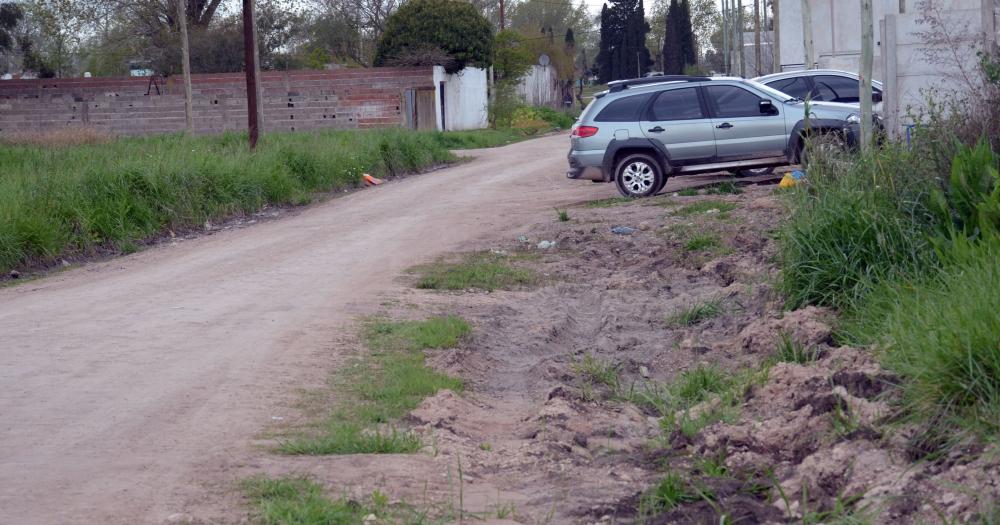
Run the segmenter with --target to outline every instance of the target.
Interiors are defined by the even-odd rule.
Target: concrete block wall
[[[69,127],[91,127],[119,135],[135,135],[183,131],[185,124],[182,77],[175,76],[151,86],[149,78],[87,78],[20,80],[0,80],[0,134],[49,131]],[[264,131],[298,131],[330,128],[355,129],[404,126],[404,94],[407,89],[434,88],[433,67],[419,68],[383,68],[316,71],[266,72],[261,75]],[[230,130],[245,130],[247,123],[245,76],[241,73],[192,75],[195,132],[200,133],[218,133]]]

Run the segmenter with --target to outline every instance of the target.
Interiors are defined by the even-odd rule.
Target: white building
[[[977,62],[976,51],[989,46],[995,48],[1000,40],[1000,0],[873,0],[874,18],[875,55],[873,77],[885,83],[886,98],[885,109],[887,129],[900,134],[909,123],[909,109],[922,107],[929,89],[948,91],[961,90],[967,74],[975,70]],[[803,2],[809,1],[814,52],[814,67],[858,72],[861,52],[861,21],[859,0],[774,0],[779,4],[778,29],[780,33],[780,71],[796,70],[806,68],[802,10]],[[950,45],[944,45],[929,38],[927,34],[932,26],[920,22],[932,16],[941,21],[940,29],[947,33]]]

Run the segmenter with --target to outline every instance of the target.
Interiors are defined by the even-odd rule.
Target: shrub
[[[492,64],[493,54],[493,26],[471,3],[454,0],[411,0],[403,5],[387,19],[386,26],[378,45],[374,62],[376,66],[386,65],[390,60],[399,58],[418,49],[438,49],[452,59],[444,66],[449,73],[455,73],[467,66],[486,68]]]

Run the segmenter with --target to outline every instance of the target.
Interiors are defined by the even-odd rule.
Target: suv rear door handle
[[[721,129],[729,129],[734,127],[733,125],[727,122],[724,123],[716,126],[716,128]]]
[[[660,126],[657,126],[648,130],[650,132],[659,133],[665,131],[665,129]]]

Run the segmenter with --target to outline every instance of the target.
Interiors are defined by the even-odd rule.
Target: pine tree
[[[644,10],[641,0],[611,0],[611,6],[606,6],[602,9],[600,35],[600,51],[597,59],[599,79],[603,82],[640,76],[650,69],[651,58],[645,42],[649,27],[645,19]]]
[[[682,45],[681,41],[682,35],[680,28],[682,24],[682,18],[677,0],[671,0],[667,13],[666,20],[665,35],[663,51],[664,71],[665,74],[683,74],[684,60]]]
[[[680,11],[681,23],[679,29],[681,36],[681,46],[683,61],[685,66],[692,65],[697,65],[697,54],[695,37],[692,25],[690,4],[689,0],[683,0],[679,7]]]

